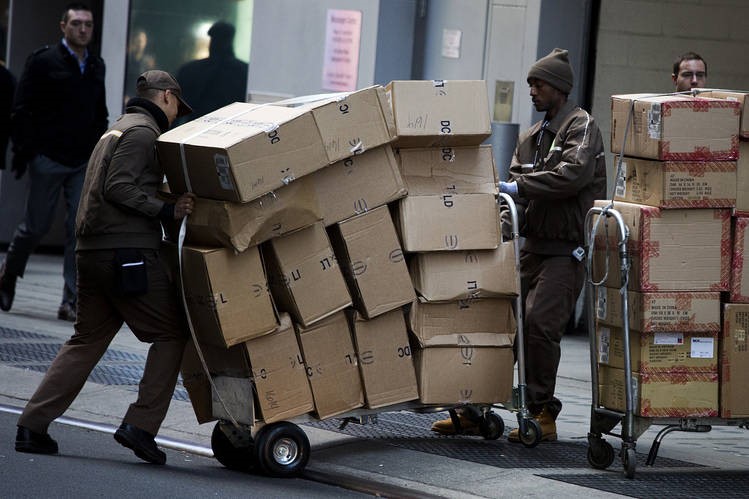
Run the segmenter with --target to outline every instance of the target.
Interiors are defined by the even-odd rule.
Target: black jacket
[[[77,61],[60,41],[56,46],[47,46],[37,50],[28,58],[16,91],[13,109],[11,137],[13,142],[13,151],[28,160],[40,153],[55,161],[72,167],[79,166],[87,161],[95,145],[108,126],[105,93],[105,65],[101,58],[89,52],[84,74],[80,72]]]

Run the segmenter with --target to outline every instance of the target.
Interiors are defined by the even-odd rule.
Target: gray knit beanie
[[[564,49],[555,48],[552,52],[537,61],[530,69],[528,75],[528,79],[535,78],[545,81],[565,94],[569,94],[573,86],[573,71],[569,62],[568,51]]]

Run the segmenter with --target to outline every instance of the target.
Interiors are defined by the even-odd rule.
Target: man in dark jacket
[[[156,446],[154,439],[166,414],[175,386],[187,337],[184,313],[175,287],[169,278],[159,254],[162,236],[160,221],[178,220],[192,212],[194,196],[189,193],[181,195],[175,204],[164,203],[155,196],[164,176],[156,155],[155,143],[159,135],[168,129],[177,116],[187,114],[191,110],[182,99],[180,87],[170,74],[153,69],[142,74],[137,81],[137,96],[128,102],[126,111],[99,140],[90,158],[76,223],[77,247],[78,315],[73,336],[64,344],[19,419],[15,448],[20,452],[55,454],[59,447],[47,432],[50,422],[64,413],[80,391],[89,375],[122,325],[126,323],[139,340],[151,343],[136,402],[131,404],[114,438],[134,452],[136,456],[151,463],[164,464],[167,456]]]
[[[75,216],[89,155],[108,123],[105,95],[105,66],[101,58],[91,53],[87,49],[93,35],[93,16],[91,10],[82,3],[69,4],[63,15],[60,26],[64,36],[57,45],[44,47],[34,52],[28,59],[16,91],[12,121],[13,158],[11,167],[18,179],[29,169],[30,189],[28,193],[24,220],[18,226],[8,249],[5,261],[0,269],[0,309],[7,311],[12,308],[17,278],[23,276],[28,259],[53,222],[60,192],[64,193],[66,208],[66,235],[63,272],[64,284],[62,301],[58,311],[58,319],[74,321],[76,313],[75,248]]]

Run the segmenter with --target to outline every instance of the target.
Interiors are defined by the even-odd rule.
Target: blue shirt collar
[[[84,57],[82,61],[78,59],[78,56],[69,46],[66,39],[63,36],[62,43],[69,53],[74,57],[77,62],[78,60],[79,68],[82,75],[85,71],[85,69],[89,54],[87,48],[86,48],[84,53]]]

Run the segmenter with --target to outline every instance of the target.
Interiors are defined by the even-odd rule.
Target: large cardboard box
[[[240,203],[196,197],[193,211],[186,221],[186,243],[191,244],[214,246],[224,246],[240,253],[250,247],[298,229],[309,226],[320,220],[322,216],[315,190],[308,184],[297,181],[247,203]],[[181,222],[175,221],[165,226],[169,239],[177,242]]]
[[[414,302],[408,314],[409,328],[418,336],[428,338],[441,334],[446,331],[458,334],[485,333],[495,333],[508,335],[513,339],[516,331],[516,323],[513,310],[514,299],[508,298],[489,298],[444,302],[426,302],[422,301]]]
[[[740,104],[741,114],[739,133],[742,138],[749,138],[749,97],[749,92],[745,91],[709,89],[703,90],[699,89],[699,97],[705,97],[730,100],[738,102]]]
[[[415,299],[415,294],[403,253],[387,206],[382,206],[371,211],[351,218],[330,227],[329,233],[334,250],[356,309],[367,318],[372,318],[411,302]]]
[[[630,362],[633,371],[644,373],[671,371],[676,372],[717,371],[718,361],[718,332],[645,332],[629,330]],[[624,336],[622,327],[597,325],[598,363],[623,369],[625,365],[624,358]]]
[[[364,396],[358,362],[345,312],[341,311],[306,328],[298,326],[297,331],[303,357],[313,396],[317,416],[321,419],[331,417],[361,407],[364,403]]]
[[[664,160],[683,161],[731,161],[737,159],[740,104],[734,101],[677,95],[631,94],[612,96],[612,119],[611,152],[622,153],[622,142],[627,134],[623,152],[627,156]]]
[[[450,145],[478,145],[491,135],[491,128],[486,83],[482,80],[453,80],[405,81],[397,80],[389,83],[386,87],[395,118],[397,145],[401,147],[426,147]]]
[[[629,289],[635,291],[728,291],[731,247],[730,226],[730,209],[684,209],[662,210],[658,208],[633,203],[615,202],[613,208],[619,211],[629,230],[628,255],[631,265],[629,272]],[[612,221],[609,225],[607,235],[603,232],[596,234],[593,271],[593,276],[596,281],[601,279],[606,269],[605,260],[608,256],[608,279],[604,286],[617,288],[621,286],[620,262],[618,248],[618,225]],[[608,205],[608,201],[595,201],[595,206],[602,207]],[[608,255],[605,250],[608,236]]]
[[[520,292],[515,257],[514,241],[501,242],[497,250],[436,252],[416,253],[408,264],[413,284],[419,295],[428,301],[449,301],[482,298],[514,296]]]
[[[634,414],[638,416],[670,418],[691,417],[718,417],[718,378],[717,371],[712,372],[662,372],[647,374],[632,372],[631,383],[634,389]],[[604,365],[599,367],[600,404],[607,408],[618,411],[625,411],[625,399],[624,370]]]
[[[244,252],[237,254],[227,248],[214,248],[183,246],[183,275],[184,292],[188,311],[198,337],[200,341],[222,347],[232,346],[273,331],[278,325],[258,248],[251,248]]]
[[[251,340],[243,344],[249,359],[256,392],[256,403],[261,419],[267,423],[289,419],[313,411],[314,404],[310,386],[294,328],[288,315],[284,314],[280,328],[271,334]]]
[[[739,155],[737,163],[737,173],[736,182],[737,186],[736,213],[743,216],[749,216],[749,140],[743,140],[739,142]]]
[[[329,161],[319,130],[311,113],[307,109],[244,103],[233,103],[162,134],[157,141],[158,154],[171,190],[177,194],[190,191],[201,197],[246,203],[327,165]]]
[[[616,180],[615,199],[662,208],[733,208],[736,203],[736,163],[728,161],[655,161],[636,158],[624,157],[621,163],[621,176]],[[613,164],[617,164],[616,157]]]
[[[749,398],[747,394],[747,380],[749,376],[749,304],[735,304],[729,303],[724,305],[724,319],[720,350],[720,416],[724,418],[749,417]]]
[[[392,405],[417,399],[418,391],[412,353],[402,310],[396,309],[369,320],[364,319],[361,315],[355,312],[351,315],[351,325],[363,383],[367,407],[371,409]]]
[[[629,291],[627,296],[629,321],[629,329],[649,333],[656,332],[720,332],[720,292],[665,292],[643,293]],[[597,286],[596,317],[600,324],[623,327],[622,298],[620,288],[613,288]]]
[[[336,163],[299,180],[303,184],[312,186],[317,194],[323,221],[328,226],[396,200],[405,196],[407,192],[391,146],[384,145]]]
[[[306,105],[311,111],[322,137],[330,164],[361,153],[392,141],[395,136],[395,127],[393,113],[383,86],[376,85],[352,92],[339,94],[334,97],[321,100]]]
[[[740,216],[733,219],[733,242],[731,266],[732,270],[730,280],[730,302],[737,303],[749,303],[749,268],[745,273],[745,252],[749,245],[749,217]]]
[[[322,223],[318,223],[310,227],[270,240],[262,246],[264,260],[267,266],[270,287],[273,298],[281,310],[289,313],[296,323],[306,327],[319,320],[351,305],[352,302],[339,266]]]

